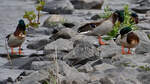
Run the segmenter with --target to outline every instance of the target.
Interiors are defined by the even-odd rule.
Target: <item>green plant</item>
[[[107,5],[104,9],[104,13],[99,15],[101,16],[99,17],[103,18],[107,18],[111,16],[112,15],[112,11],[110,11],[110,7]]]
[[[147,65],[143,66],[139,66],[139,68],[145,71],[150,71],[150,67]]]
[[[127,27],[127,26],[132,28],[132,30],[134,30],[138,29],[134,22],[132,21],[130,20],[132,20],[130,15],[131,13],[128,8],[128,5],[125,5],[124,8],[124,22],[120,24],[118,21],[116,22],[114,26],[112,31],[108,33],[108,37],[104,37],[103,39],[105,40],[109,40],[116,37],[116,36],[121,28]],[[112,13],[109,9],[109,7],[106,7],[104,11],[104,14],[102,15],[104,18],[108,18]]]
[[[25,26],[29,27],[32,27],[37,28],[39,26],[40,22],[39,20],[41,15],[40,16],[40,12],[43,8],[45,4],[46,3],[42,0],[40,0],[39,3],[38,5],[37,3],[36,10],[38,12],[37,16],[36,13],[33,11],[25,11],[25,13],[23,17],[24,18],[28,20],[30,22]]]

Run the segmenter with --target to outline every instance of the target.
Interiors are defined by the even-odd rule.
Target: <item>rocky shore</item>
[[[57,81],[60,84],[150,84],[150,4],[150,0],[45,0],[46,3],[41,13],[42,14],[40,19],[41,23],[39,28],[27,28],[27,36],[25,41],[22,46],[24,54],[20,56],[16,55],[11,56],[13,65],[12,63],[11,65],[7,59],[7,53],[5,47],[5,37],[10,33],[14,32],[16,28],[18,20],[22,18],[25,11],[35,10],[35,5],[39,2],[36,0],[0,0],[0,63],[0,84],[56,84]],[[104,12],[104,8],[107,4],[111,9],[113,11],[117,9],[122,9],[127,3],[130,10],[136,12],[139,17],[138,30],[135,31],[140,39],[140,43],[137,47],[132,50],[133,54],[129,55],[121,55],[121,47],[116,44],[113,39],[108,41],[104,41],[110,45],[100,45],[96,36],[92,36],[82,35],[77,32],[78,28],[88,22],[100,20],[96,16]],[[17,52],[18,48],[15,49]]]

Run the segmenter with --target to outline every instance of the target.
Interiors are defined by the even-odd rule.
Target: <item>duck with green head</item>
[[[115,40],[116,44],[122,46],[122,54],[126,54],[124,50],[124,48],[128,48],[128,50],[127,54],[131,54],[130,48],[134,48],[135,47],[139,44],[139,40],[140,41],[138,36],[136,36],[138,35],[133,32],[131,27],[125,27],[121,29],[119,34],[117,35]]]
[[[119,20],[119,21],[122,19],[118,19],[121,17],[118,17],[118,13],[114,12],[111,16],[99,22],[94,22],[88,23],[84,25],[79,28],[78,27],[78,31],[79,33],[83,32],[85,34],[89,35],[93,35],[98,36],[100,46],[101,45],[105,45],[106,44],[102,41],[101,36],[101,35],[105,35],[109,32],[113,30],[113,27],[116,21]]]
[[[7,36],[6,35],[8,45],[11,49],[11,54],[13,54],[11,55],[16,54],[13,50],[13,48],[18,47],[19,47],[19,52],[18,52],[20,56],[22,54],[21,47],[22,43],[25,41],[26,33],[25,34],[26,26],[24,20],[21,19],[21,21],[20,19],[16,29],[14,33],[12,33]]]

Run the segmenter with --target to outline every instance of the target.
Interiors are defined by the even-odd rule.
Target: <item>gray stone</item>
[[[74,9],[73,5],[71,4],[69,0],[52,0],[54,1],[47,2],[44,7],[43,10],[44,11],[49,12],[51,14],[72,14],[72,13]]]
[[[92,66],[88,63],[84,65],[79,67],[78,69],[81,73],[82,72],[88,73],[93,71],[94,70]]]
[[[43,39],[44,38],[41,39],[40,37],[39,39],[29,43],[27,46],[27,48],[32,49],[40,50],[44,48],[45,45],[51,42],[48,38],[46,39],[47,38]]]
[[[97,71],[102,71],[102,72],[108,69],[117,68],[115,66],[108,64],[104,63],[99,65],[94,66],[94,69]]]
[[[115,83],[112,79],[105,77],[106,78],[101,78],[100,81],[100,83],[105,84],[115,84]]]
[[[32,73],[28,76],[21,80],[22,81],[17,82],[17,84],[39,84],[40,79],[41,80],[44,80],[48,78],[49,74],[49,72],[45,70],[38,70],[40,71],[36,71]]]
[[[89,61],[95,60],[99,58],[100,54],[100,52],[95,48],[97,47],[95,47],[91,44],[88,42],[80,41],[82,42],[76,42],[79,43],[75,45],[77,46],[70,52],[68,53],[70,54],[65,55],[63,59],[66,60],[68,60],[70,62],[72,63],[68,63],[71,65],[82,64],[82,65],[88,62]]]
[[[134,8],[131,9],[134,11],[140,13],[145,13],[150,10],[150,7],[144,6],[138,6]]]
[[[22,70],[12,69],[0,68],[0,81],[2,81],[7,80],[9,77],[13,80],[11,81],[15,81],[18,76],[24,71]]]
[[[143,84],[149,84],[150,82],[150,72],[145,72],[147,73],[140,73],[137,77],[138,80]]]
[[[138,36],[140,39],[140,41],[149,42],[150,42],[150,41],[147,35],[144,31],[135,31],[135,32]]]
[[[137,24],[138,28],[142,30],[150,30],[149,25],[150,27],[150,24],[147,22],[139,22],[141,23]]]
[[[38,70],[43,69],[41,68],[49,65],[52,63],[49,61],[33,61],[31,65],[31,69],[34,70]]]
[[[65,77],[62,79],[61,80],[63,81],[62,84],[68,84],[74,82],[72,81],[77,82],[77,84],[86,84],[86,80],[87,82],[89,80],[89,76],[87,74],[80,72],[79,72],[73,67],[71,67],[65,63],[66,62],[60,61],[58,59],[57,64],[58,68],[57,69],[58,69],[58,73],[62,75],[63,76]],[[54,61],[50,66],[47,67],[47,68],[56,73],[56,64]],[[68,83],[63,83],[66,82]]]
[[[61,27],[63,27],[62,23],[64,23],[66,19],[65,20],[64,16],[60,15],[53,15],[49,16],[44,22],[43,25],[44,27],[48,27],[49,29],[53,29]]]
[[[73,48],[73,42],[65,39],[59,39],[46,45],[44,49],[45,54],[49,54],[50,51],[55,51],[57,49],[59,51],[71,51]]]
[[[9,61],[5,58],[0,57],[0,66],[1,66],[7,63]]]
[[[101,9],[102,6],[104,2],[104,0],[70,0],[72,4],[73,4],[76,9]]]
[[[145,42],[141,41],[139,45],[137,47],[135,51],[137,54],[142,54],[150,52],[150,42]]]
[[[65,29],[62,29],[55,34],[50,37],[50,39],[54,39],[55,40],[61,38],[65,39],[69,39],[77,35],[77,31],[76,33],[73,29],[67,28],[63,28]]]
[[[3,67],[8,68],[12,68],[12,67],[13,64],[13,68],[16,69],[22,69],[29,70],[30,68],[30,66],[33,60],[35,60],[35,58],[34,57],[30,57],[30,58],[25,57],[23,58],[17,58],[12,60],[12,65],[10,63],[6,63]]]

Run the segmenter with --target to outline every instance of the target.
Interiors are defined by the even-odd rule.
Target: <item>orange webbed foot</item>
[[[18,55],[19,53],[19,55],[24,54],[21,49],[21,47],[19,47]]]
[[[123,55],[126,54],[124,48],[123,44],[122,46],[122,53]]]
[[[13,49],[12,47],[11,49],[11,55],[16,55],[17,54]]]
[[[132,54],[130,50],[130,48],[128,48],[128,54]]]
[[[106,43],[103,42],[101,38],[101,36],[98,37],[99,41],[100,46],[101,45],[105,45]]]

